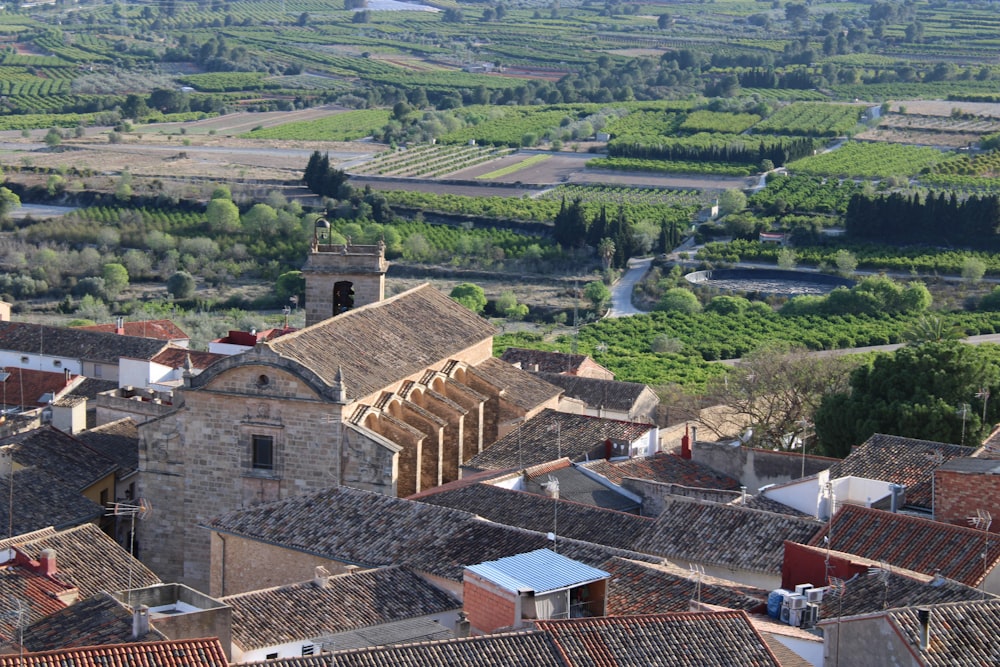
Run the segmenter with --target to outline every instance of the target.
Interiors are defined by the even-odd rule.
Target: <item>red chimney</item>
[[[124,321],[124,317],[118,316],[116,322],[116,326],[115,333],[119,335],[125,335]]]
[[[681,441],[681,458],[690,460],[692,457],[691,445],[688,426],[686,425],[685,429],[685,433]]]
[[[40,552],[38,559],[39,563],[39,574],[50,577],[57,573],[56,553],[54,549],[45,549]]]
[[[611,439],[606,439],[604,444],[605,446],[605,458],[608,459],[612,458],[612,443]]]

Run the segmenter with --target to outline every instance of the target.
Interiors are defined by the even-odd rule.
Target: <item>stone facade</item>
[[[424,286],[376,304],[366,305],[213,364],[198,375],[185,377],[185,386],[175,391],[170,412],[140,424],[140,496],[149,500],[157,512],[156,520],[138,525],[143,560],[165,580],[181,582],[201,590],[220,590],[223,582],[212,580],[210,533],[200,526],[226,512],[340,485],[401,497],[459,478],[460,467],[494,441],[498,432],[512,421],[532,415],[541,396],[516,402],[517,389],[497,387],[481,380],[475,368],[492,361],[492,326],[432,288]],[[555,402],[558,389],[553,391],[545,400]],[[512,370],[536,383],[529,373]],[[317,274],[307,274],[307,286]],[[234,592],[227,581],[225,594]]]

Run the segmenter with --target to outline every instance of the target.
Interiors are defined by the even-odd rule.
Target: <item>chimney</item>
[[[697,438],[698,426],[691,426],[691,446],[693,447],[697,445]]]
[[[930,650],[931,633],[930,628],[930,618],[931,612],[930,608],[918,608],[917,611],[919,626],[920,650],[925,651]]]
[[[48,548],[41,551],[38,558],[40,569],[39,574],[50,577],[57,574],[57,569],[56,550]]]
[[[889,485],[890,495],[890,509],[892,513],[897,513],[904,503],[905,495],[904,495],[906,487],[903,485],[893,483]]]
[[[468,619],[467,614],[463,611],[459,611],[455,629],[455,636],[458,638],[469,637],[471,625]]]
[[[124,320],[124,316],[118,316],[116,320],[116,326],[115,333],[119,335],[125,335]]]
[[[64,381],[65,385],[69,385],[71,381],[72,377],[71,375],[71,371],[67,368],[68,369],[64,369]]]
[[[149,608],[145,605],[140,605],[133,610],[133,626],[132,639],[140,639],[149,633],[150,629],[149,624]]]
[[[325,588],[331,575],[329,571],[324,566],[316,566],[314,570],[314,576],[313,583],[318,588]]]
[[[689,428],[686,424],[685,433],[681,440],[681,458],[690,460],[692,458],[691,447],[691,440],[689,434]]]

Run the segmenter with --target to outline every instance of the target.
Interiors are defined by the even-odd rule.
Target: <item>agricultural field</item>
[[[326,141],[349,141],[369,136],[378,131],[388,122],[391,112],[387,110],[374,109],[349,111],[314,120],[294,122],[265,128],[253,129],[242,136],[246,138],[259,139]]]
[[[864,107],[856,105],[840,105],[804,102],[797,102],[782,108],[771,116],[757,124],[754,128],[756,132],[789,135],[828,137],[843,136],[853,131],[859,123]]]
[[[913,176],[945,159],[945,155],[940,151],[933,148],[881,143],[847,142],[835,150],[792,162],[788,166],[789,172],[819,176],[825,176],[847,178],[887,178],[895,176]]]
[[[497,159],[511,153],[513,149],[475,146],[442,146],[430,144],[402,150],[385,152],[364,163],[351,168],[351,173],[368,175],[434,178],[445,176],[454,172]]]

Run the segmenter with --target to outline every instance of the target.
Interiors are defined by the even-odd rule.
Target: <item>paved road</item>
[[[645,312],[637,309],[632,305],[631,297],[634,287],[646,273],[650,266],[652,258],[634,259],[629,259],[629,268],[621,278],[612,287],[611,307],[605,317],[622,317],[632,315],[641,314]]]

